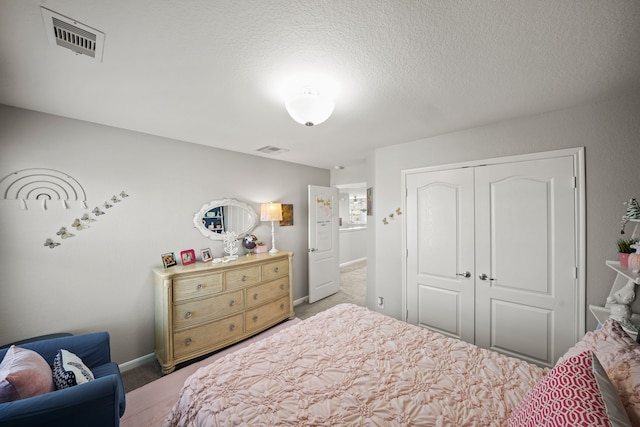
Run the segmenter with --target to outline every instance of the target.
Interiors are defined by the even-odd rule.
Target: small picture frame
[[[210,248],[204,248],[206,249],[201,249],[201,256],[202,262],[209,262],[213,259]]]
[[[184,266],[189,265],[195,263],[196,261],[195,251],[192,249],[187,250],[181,251],[180,255],[183,267]]]
[[[173,252],[171,253],[166,253],[161,255],[163,263],[163,265],[165,269],[177,265],[177,261]]]
[[[279,223],[280,226],[292,226],[293,224],[293,204],[281,204],[282,214],[282,219]]]

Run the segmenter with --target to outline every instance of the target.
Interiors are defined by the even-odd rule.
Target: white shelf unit
[[[633,273],[631,270],[622,268],[618,261],[606,261],[606,265],[612,269],[617,273],[609,294],[611,296],[621,289],[631,281],[636,285],[640,285],[640,273]],[[609,318],[610,312],[609,308],[605,308],[604,306],[590,305],[589,308],[594,317],[602,324]],[[630,309],[632,314],[631,321],[635,326],[640,326],[640,296],[637,294],[635,299],[630,305]],[[633,339],[637,340],[638,338],[637,334],[627,331],[627,332]]]

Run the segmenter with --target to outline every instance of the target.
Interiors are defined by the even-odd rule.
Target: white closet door
[[[409,175],[407,176],[406,223],[407,256],[406,284],[407,321],[469,342],[474,342],[474,242],[473,169],[456,169]]]
[[[550,366],[574,343],[578,320],[577,255],[575,228],[575,184],[572,156],[508,163],[475,168],[476,256],[476,345],[516,356],[540,364]]]

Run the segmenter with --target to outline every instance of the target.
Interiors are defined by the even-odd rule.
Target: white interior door
[[[406,220],[407,230],[407,321],[470,342],[474,342],[474,202],[473,169],[466,168],[409,175],[407,179]]]
[[[308,190],[308,209],[309,213],[308,224],[309,235],[308,237],[309,304],[338,292],[340,288],[339,257],[339,223],[338,188],[315,186],[309,185]]]
[[[476,345],[516,356],[540,364],[551,366],[575,342],[578,318],[577,253],[575,230],[575,185],[572,157],[555,158],[493,165],[475,168],[476,242]]]

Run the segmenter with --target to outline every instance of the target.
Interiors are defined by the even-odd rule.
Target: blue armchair
[[[118,365],[111,361],[109,336],[107,332],[99,332],[90,334],[57,338],[20,344],[19,346],[38,352],[52,367],[56,355],[59,349],[65,349],[76,354],[93,373],[95,380],[86,383],[21,400],[0,404],[0,425],[5,427],[18,426],[119,426],[121,417],[124,413],[126,404],[124,387]],[[0,350],[1,361],[8,349]]]

